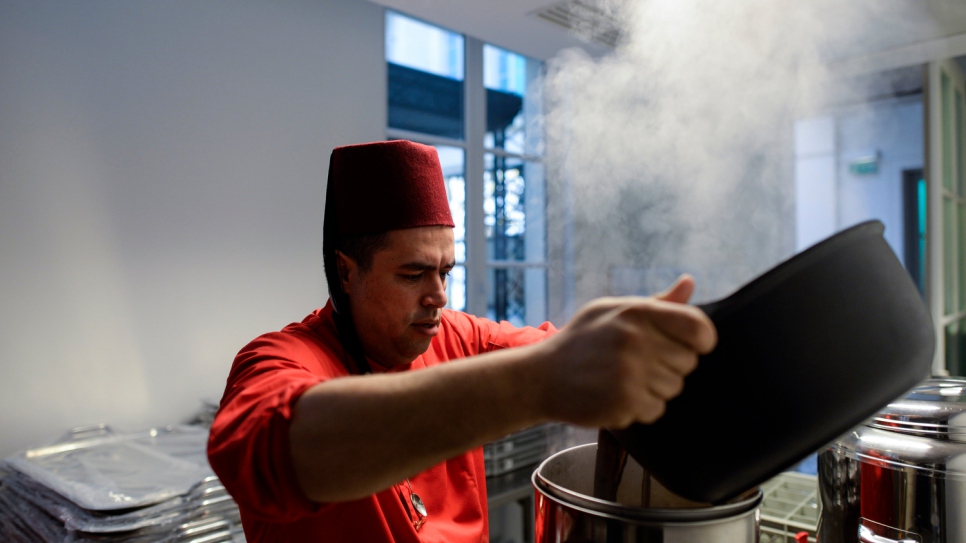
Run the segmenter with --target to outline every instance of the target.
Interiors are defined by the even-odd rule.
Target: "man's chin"
[[[410,361],[411,361],[425,353],[429,348],[433,338],[418,338],[411,343],[406,354],[411,357]]]
[[[427,351],[431,343],[431,339],[418,338],[411,341],[402,349],[397,350],[394,357],[395,362],[391,366],[396,366],[408,364],[412,362]]]

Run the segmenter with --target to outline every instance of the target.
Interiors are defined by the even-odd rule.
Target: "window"
[[[386,52],[388,75],[389,127],[397,129],[457,139],[462,139],[464,131],[464,41],[463,36],[387,11],[386,20]]]
[[[465,215],[466,203],[464,155],[464,150],[459,147],[437,145],[436,148],[439,155],[450,207],[454,222],[455,258],[457,264],[450,273],[450,277],[447,283],[447,295],[449,307],[461,311],[466,310],[466,242]]]
[[[387,10],[386,21],[386,50],[388,85],[387,137],[407,139],[435,146],[439,152],[455,226],[457,266],[450,277],[447,293],[450,307],[497,320],[507,320],[516,325],[537,324],[546,319],[545,195],[542,159],[542,133],[536,125],[540,110],[539,97],[532,85],[543,66],[537,61]]]
[[[941,76],[942,80],[943,134],[943,166],[941,196],[942,201],[943,277],[943,319],[945,330],[946,369],[954,375],[966,375],[966,306],[966,271],[964,267],[964,245],[963,234],[966,227],[966,166],[963,161],[965,144],[963,127],[964,93],[961,78],[956,84],[952,83],[950,76],[944,71]]]
[[[536,99],[527,89],[541,66],[520,55],[489,45],[483,45],[483,77],[486,100],[486,130],[484,138],[484,194],[485,226],[487,243],[488,317],[495,320],[507,320],[517,325],[538,323],[546,319],[546,282],[543,167],[537,155],[541,137],[528,132],[538,114]]]
[[[931,293],[930,302],[934,322],[938,327],[939,362],[946,366],[934,368],[938,370],[944,369],[955,375],[966,376],[966,78],[956,63],[942,61],[930,65],[930,79],[933,83],[932,107],[938,114],[932,136],[932,146],[934,174],[927,187],[930,237],[934,244],[929,246],[930,280]]]

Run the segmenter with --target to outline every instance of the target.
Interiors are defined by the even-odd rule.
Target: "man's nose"
[[[436,276],[430,289],[424,296],[423,305],[429,307],[443,308],[447,302],[445,278]]]

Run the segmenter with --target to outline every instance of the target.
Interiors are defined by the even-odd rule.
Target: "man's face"
[[[454,234],[452,227],[425,227],[390,231],[388,247],[376,252],[370,269],[362,274],[354,261],[340,254],[339,259],[342,266],[343,287],[348,297],[357,332],[367,356],[382,365],[389,367],[409,363],[427,350],[433,337],[438,333],[441,310],[447,302],[445,291],[446,277],[455,264]]]

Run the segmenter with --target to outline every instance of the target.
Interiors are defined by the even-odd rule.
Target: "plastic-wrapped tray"
[[[165,429],[156,429],[136,434],[116,435],[108,431],[92,437],[75,439],[49,446],[27,450],[4,460],[10,467],[34,479],[85,509],[96,511],[107,511],[140,507],[158,503],[187,493],[195,484],[213,474],[202,456],[196,459],[197,453],[177,454],[183,451],[203,451],[208,432],[200,428],[181,426]]]

